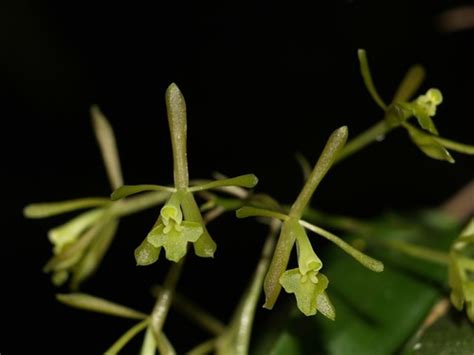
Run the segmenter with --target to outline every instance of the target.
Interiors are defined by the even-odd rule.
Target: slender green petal
[[[323,314],[323,315],[331,320],[335,321],[336,314],[335,309],[330,300],[326,292],[322,292],[317,298],[317,310]]]
[[[199,223],[203,231],[201,235],[198,240],[193,243],[195,254],[201,257],[213,257],[216,250],[217,246],[207,230],[200,211],[198,206],[192,193],[188,192],[182,196],[181,206],[186,220],[190,222]]]
[[[410,100],[413,95],[417,92],[421,85],[426,75],[425,69],[420,65],[415,65],[410,67],[405,76],[401,82],[393,98],[392,102],[402,102]]]
[[[188,191],[193,192],[206,190],[215,188],[219,187],[230,186],[236,186],[249,188],[253,188],[258,182],[258,178],[253,174],[242,175],[237,177],[217,180],[201,185],[194,186],[189,188]]]
[[[281,291],[281,285],[279,281],[281,276],[287,268],[292,249],[296,239],[295,233],[291,223],[288,220],[283,223],[278,241],[267,273],[264,280],[265,304],[264,302],[263,308],[272,309]]]
[[[135,249],[134,254],[137,266],[146,266],[152,264],[158,260],[161,249],[161,247],[157,248],[147,241],[146,237],[143,242]]]
[[[105,225],[98,233],[94,239],[83,257],[73,271],[71,282],[71,289],[78,289],[79,284],[96,272],[114,237],[118,226],[118,220],[114,219]]]
[[[213,258],[216,250],[217,246],[215,242],[211,237],[206,228],[203,232],[197,241],[193,243],[194,250],[196,255],[200,257],[208,257]]]
[[[187,149],[186,145],[187,135],[186,106],[185,100],[180,90],[176,84],[173,83],[167,88],[165,98],[170,132],[171,136],[174,168],[174,180],[176,188],[180,189],[184,189],[188,188],[189,178],[187,156]]]
[[[291,221],[292,227],[296,237],[296,241],[298,258],[298,264],[300,272],[304,275],[310,271],[319,271],[323,266],[322,262],[318,257],[314,251],[306,233],[306,232],[296,219],[295,221]]]
[[[149,320],[150,319],[146,319],[138,323],[131,328],[120,337],[109,349],[104,352],[104,355],[117,355],[127,343],[148,326]]]
[[[136,213],[143,210],[153,207],[162,203],[166,201],[169,197],[171,193],[164,191],[159,191],[157,192],[144,193],[138,196],[132,197],[125,200],[120,203],[114,205],[114,214],[121,217]]]
[[[23,211],[25,217],[32,218],[44,218],[53,216],[81,209],[106,205],[110,203],[110,200],[106,198],[101,198],[86,198],[64,201],[59,202],[39,203],[31,204],[25,207]]]
[[[375,272],[382,272],[384,268],[383,263],[364,254],[347,243],[335,235],[321,228],[311,224],[305,221],[300,221],[301,225],[308,229],[325,238],[329,240],[338,246],[355,259],[360,263],[369,269]]]
[[[311,173],[311,166],[309,162],[303,154],[299,153],[297,153],[296,156],[297,161],[300,166],[302,173],[303,177],[303,181],[306,181],[309,177]]]
[[[358,56],[360,65],[360,69],[362,77],[363,77],[364,83],[372,98],[377,104],[381,108],[385,111],[387,109],[387,105],[383,101],[377,91],[373,82],[365,50],[360,48],[358,51]]]
[[[92,106],[91,113],[94,130],[101,152],[111,186],[113,190],[123,185],[123,179],[121,170],[120,161],[113,129],[108,121],[97,106]]]
[[[469,145],[461,143],[456,142],[442,137],[436,136],[434,136],[431,138],[446,148],[462,153],[472,155],[474,155],[474,145]]]
[[[140,185],[126,185],[122,186],[117,189],[111,194],[111,198],[113,201],[118,200],[131,195],[147,191],[159,191],[174,192],[177,190],[173,188],[165,186],[148,184],[144,184]]]
[[[290,211],[289,215],[298,219],[302,216],[304,210],[308,204],[317,187],[327,173],[346,143],[348,135],[348,130],[347,126],[342,126],[334,131],[329,138],[314,168],[293,205]]]
[[[105,214],[105,210],[99,208],[85,212],[66,223],[49,231],[48,234],[49,239],[54,246],[54,253],[59,254],[66,245],[72,243],[77,240],[82,233],[92,225]]]
[[[147,318],[147,315],[143,313],[130,308],[107,300],[83,293],[73,293],[69,294],[57,294],[56,299],[62,303],[72,307],[89,311],[111,315],[119,317],[134,319],[143,319]]]
[[[241,218],[254,217],[256,216],[261,217],[268,217],[277,219],[282,220],[287,220],[288,216],[278,212],[265,209],[252,207],[248,206],[244,206],[236,211],[236,214],[237,218]]]
[[[454,163],[455,161],[450,154],[447,149],[430,135],[416,129],[410,125],[404,123],[404,127],[408,129],[409,136],[415,145],[417,145],[420,150],[428,156],[434,159],[446,161],[450,163]]]
[[[140,353],[140,355],[155,355],[156,353],[157,346],[152,331],[150,327],[148,327],[145,333],[144,339],[142,345]]]
[[[307,275],[302,275],[298,269],[292,269],[287,271],[281,276],[280,281],[281,284],[287,293],[294,293],[297,301],[297,305],[301,312],[307,316],[315,315],[317,313],[319,296],[324,292],[327,287],[329,282],[326,276],[321,273],[317,273],[316,271],[312,271]],[[330,311],[326,308],[325,310],[330,313]]]

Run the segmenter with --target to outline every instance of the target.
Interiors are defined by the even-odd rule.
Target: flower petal
[[[146,237],[143,242],[135,249],[134,254],[137,266],[146,266],[152,264],[158,260],[161,249],[161,247],[156,247],[151,244],[148,241]]]
[[[314,315],[317,313],[318,303],[317,301],[319,297],[327,287],[329,283],[327,277],[320,273],[312,272],[306,275],[302,275],[298,269],[292,269],[285,272],[280,278],[280,284],[282,285],[286,292],[295,294],[297,302],[297,305],[301,312],[307,316]],[[324,309],[330,314],[329,308],[320,307]]]
[[[197,241],[193,243],[194,250],[196,255],[200,257],[214,257],[214,254],[216,250],[217,246],[213,239],[211,237],[206,228],[205,227],[203,232]]]
[[[49,239],[54,245],[54,253],[56,254],[60,253],[64,246],[73,242],[80,236],[83,231],[84,231],[97,221],[100,217],[104,215],[105,210],[98,208],[83,213],[64,224],[49,231],[48,234]]]

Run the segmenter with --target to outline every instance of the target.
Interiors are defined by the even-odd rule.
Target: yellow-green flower
[[[474,219],[472,219],[468,225],[457,239],[453,242],[450,252],[449,275],[449,284],[451,288],[450,300],[456,309],[462,310],[465,304],[468,317],[474,323]]]

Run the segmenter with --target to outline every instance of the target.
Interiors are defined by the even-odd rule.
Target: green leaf
[[[434,159],[446,161],[450,163],[454,163],[455,161],[450,154],[444,147],[444,146],[431,136],[420,131],[414,129],[407,125],[404,127],[409,127],[408,132],[411,139],[420,150],[428,156]]]
[[[114,134],[112,127],[106,118],[97,106],[92,106],[91,111],[92,121],[97,140],[100,148],[103,159],[112,189],[116,189],[124,184],[121,170],[120,161]]]
[[[135,194],[147,191],[159,191],[174,192],[177,190],[173,188],[165,186],[148,184],[143,184],[141,185],[124,185],[115,190],[111,195],[111,200],[115,201],[126,197]]]
[[[358,55],[360,66],[360,71],[363,78],[364,83],[372,98],[380,108],[385,111],[387,109],[387,105],[383,101],[380,96],[375,87],[370,70],[365,49],[358,49]]]
[[[247,174],[232,178],[216,180],[211,182],[200,185],[194,186],[189,188],[188,191],[193,192],[206,190],[220,187],[231,186],[236,186],[249,188],[253,188],[258,182],[258,178],[253,174]]]
[[[110,203],[110,200],[106,198],[81,198],[83,199],[78,199],[58,202],[40,203],[31,204],[25,207],[23,211],[24,216],[30,218],[44,218],[53,216],[81,209],[106,205]]]
[[[474,345],[474,326],[465,319],[458,319],[452,314],[448,314],[438,320],[427,329],[410,341],[401,353],[403,355],[430,355],[435,354],[458,355],[469,355],[473,353]]]
[[[72,307],[84,310],[126,318],[133,319],[143,319],[147,318],[147,315],[143,313],[113,302],[87,294],[81,293],[72,293],[70,294],[57,294],[56,299],[62,303]]]
[[[379,239],[388,240],[403,240],[436,249],[446,250],[458,232],[458,226],[447,220],[438,214],[417,214],[409,218],[389,215],[372,222],[373,236],[368,242],[372,253],[384,261],[385,269],[383,273],[374,273],[353,263],[347,256],[330,247],[321,258],[325,264],[324,270],[331,282],[327,292],[337,312],[337,319],[333,323],[322,317],[305,317],[293,305],[289,308],[281,304],[272,311],[272,318],[256,337],[258,341],[251,354],[292,355],[316,354],[335,355],[387,355],[396,354],[416,330],[439,297],[446,277],[446,268],[442,266],[406,256],[376,243]]]

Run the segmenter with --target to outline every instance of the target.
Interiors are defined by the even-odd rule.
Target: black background
[[[91,104],[98,103],[115,127],[126,183],[170,183],[172,178],[171,151],[165,115],[164,92],[169,83],[176,81],[187,99],[190,172],[192,178],[207,178],[216,170],[231,176],[252,172],[261,179],[257,190],[268,193],[283,202],[292,202],[302,184],[302,177],[294,156],[298,150],[314,163],[332,129],[348,124],[352,137],[380,119],[382,114],[367,94],[358,71],[356,48],[366,48],[377,87],[387,102],[410,64],[423,63],[429,75],[422,89],[440,87],[445,99],[435,120],[443,136],[472,144],[474,78],[473,29],[445,34],[436,27],[436,16],[460,2],[366,1],[320,1],[317,8],[296,0],[281,5],[268,1],[256,1],[244,7],[241,2],[171,2],[165,5],[143,2],[76,2],[18,0],[3,2],[0,9],[0,98],[2,174],[5,179],[1,203],[2,317],[1,353],[89,354],[103,351],[132,324],[128,321],[72,310],[54,301],[55,289],[41,269],[51,253],[46,231],[69,217],[40,221],[23,220],[20,209],[28,203],[109,194],[109,188],[87,114]],[[314,206],[330,212],[366,217],[392,210],[407,210],[440,204],[473,177],[473,158],[455,154],[456,165],[427,159],[413,146],[403,131],[397,131],[338,166],[328,175],[315,196]],[[228,215],[208,228],[219,245],[215,260],[189,259],[179,289],[226,321],[257,261],[265,229],[252,221],[238,221]],[[154,304],[149,292],[150,285],[161,281],[168,264],[164,259],[148,268],[135,268],[132,252],[151,227],[158,209],[125,219],[97,277],[85,284],[83,290],[146,311]],[[181,353],[206,336],[173,312],[165,329]],[[265,311],[258,311],[259,322],[267,317]]]

